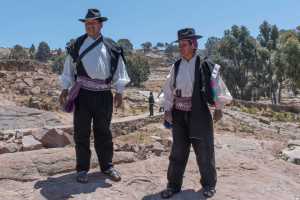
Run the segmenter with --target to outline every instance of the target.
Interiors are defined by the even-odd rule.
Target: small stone
[[[163,145],[158,142],[155,142],[153,145],[152,149],[151,150],[156,156],[160,156],[162,152],[166,151],[165,150]]]
[[[37,86],[31,89],[31,93],[34,95],[37,95],[41,93],[41,90],[39,86]]]

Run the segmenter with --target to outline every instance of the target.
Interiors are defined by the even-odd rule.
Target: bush
[[[24,48],[20,45],[15,45],[13,49],[11,50],[9,58],[19,60],[26,59],[28,58],[28,54]]]
[[[141,83],[147,80],[150,74],[150,66],[146,58],[138,55],[134,55],[127,58],[127,68],[128,74],[131,80],[131,84],[134,86],[140,86]]]
[[[49,45],[45,42],[41,42],[38,47],[38,49],[36,55],[36,59],[39,61],[43,62],[47,62],[51,55],[50,54],[50,49]]]
[[[55,57],[53,62],[51,66],[53,72],[56,73],[61,74],[63,70],[64,63],[66,56],[65,54],[61,54],[61,55]]]

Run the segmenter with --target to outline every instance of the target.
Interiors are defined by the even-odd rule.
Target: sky
[[[251,35],[257,37],[259,30],[259,26],[265,19],[271,24],[275,24],[281,29],[292,29],[300,25],[300,0],[198,0],[71,0],[1,0],[0,13],[0,47],[12,47],[17,44],[19,44],[25,47],[30,47],[32,43],[37,47],[40,41],[46,41],[49,45],[51,49],[60,48],[64,48],[67,41],[77,37],[84,33],[84,25],[77,19],[85,17],[88,8],[99,8],[103,16],[110,18],[104,25],[102,32],[104,36],[110,37],[116,40],[123,38],[127,38],[133,43],[135,48],[140,48],[142,43],[148,41],[152,42],[154,45],[158,42],[171,42],[176,40],[178,30],[182,28],[191,27],[195,28],[196,32],[204,37],[200,42],[200,47],[204,47],[203,46],[209,36],[222,37],[225,30],[230,28],[233,24],[246,26],[250,31]]]

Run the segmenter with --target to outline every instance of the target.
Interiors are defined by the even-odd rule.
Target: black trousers
[[[214,147],[214,140],[213,133],[210,133],[200,138],[194,139],[189,137],[189,128],[190,112],[181,111],[174,109],[173,112],[173,126],[172,131],[173,137],[173,141],[171,153],[169,159],[170,160],[168,170],[167,176],[168,180],[168,187],[174,188],[176,190],[180,190],[182,186],[182,182],[184,173],[190,152],[190,148],[192,144],[192,146],[196,155],[197,162],[201,176],[200,184],[204,187],[210,187],[215,188],[217,179],[216,176],[215,162]]]
[[[154,104],[149,104],[149,108],[150,116],[153,116],[154,112]]]
[[[90,140],[91,126],[93,123],[94,141],[94,145],[97,155],[101,171],[104,171],[113,166],[112,164],[113,152],[113,148],[112,135],[110,130],[110,126],[112,115],[113,103],[113,99],[111,91],[107,91],[95,92],[81,89],[78,96],[75,101],[74,122],[74,136],[76,155],[76,168],[77,172],[85,170],[85,171],[89,171],[90,167],[91,152],[90,149]]]

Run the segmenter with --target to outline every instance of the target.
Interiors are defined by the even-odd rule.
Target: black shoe
[[[180,192],[180,190],[178,190],[171,188],[167,187],[169,188],[167,188],[160,193],[161,198],[166,199],[170,198],[175,194]]]
[[[204,197],[209,198],[213,197],[216,192],[215,188],[211,187],[206,187],[204,188],[203,189],[203,193]]]
[[[77,172],[77,174],[76,181],[80,183],[88,183],[88,177],[87,173],[89,172],[86,171],[79,171],[81,172]]]
[[[120,174],[115,168],[111,167],[107,170],[106,170],[102,172],[110,178],[110,179],[116,182],[121,181],[121,176]]]

